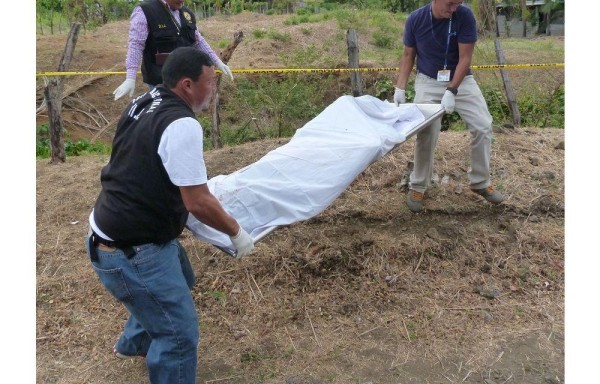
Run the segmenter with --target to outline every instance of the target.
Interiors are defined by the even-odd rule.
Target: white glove
[[[225,74],[228,75],[232,82],[234,80],[233,75],[229,67],[220,60],[218,60],[215,64],[215,66]]]
[[[451,91],[447,90],[446,90],[442,98],[441,103],[442,106],[447,114],[450,114],[454,112],[455,104],[455,96]]]
[[[239,259],[250,254],[254,249],[254,240],[240,225],[240,229],[237,235],[229,237],[235,247],[237,251],[235,255],[236,258]]]
[[[397,107],[400,105],[398,104],[403,104],[407,101],[406,100],[405,90],[397,87],[395,87],[395,91],[393,99],[394,99],[395,106]]]
[[[118,88],[113,91],[113,95],[115,96],[114,100],[117,100],[126,94],[129,94],[129,97],[132,98],[135,90],[135,79],[126,79]]]

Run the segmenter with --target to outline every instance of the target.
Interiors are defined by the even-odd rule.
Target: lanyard
[[[447,66],[449,49],[450,41],[451,36],[456,36],[456,32],[453,33],[451,30],[452,22],[452,15],[449,20],[447,36],[446,43],[444,61],[444,65],[443,69],[446,70]],[[435,37],[433,23],[433,14],[431,8],[430,10],[430,15],[432,36],[434,41],[439,45],[439,44]]]
[[[451,32],[452,18],[452,16],[449,20],[448,29],[447,39],[446,44],[446,48],[444,60],[444,65],[443,69],[446,70],[447,66],[448,55],[449,49],[450,39],[452,35],[456,35],[456,32],[454,33]]]
[[[178,23],[176,19],[173,14],[173,13],[169,7],[166,3],[163,3],[165,7],[165,9],[171,18],[171,19],[177,30],[178,34],[180,33],[180,23]]]

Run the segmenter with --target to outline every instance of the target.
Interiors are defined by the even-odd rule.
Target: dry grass
[[[563,347],[564,325],[564,180],[561,130],[526,129],[496,134],[493,154],[494,178],[510,195],[506,203],[494,208],[468,191],[465,171],[467,138],[464,133],[443,132],[437,151],[437,175],[450,179],[429,191],[425,213],[414,215],[407,210],[399,182],[412,156],[412,141],[368,168],[325,212],[309,220],[277,230],[258,245],[257,253],[239,263],[184,231],[181,240],[188,251],[198,278],[194,293],[201,319],[199,383],[321,383],[462,382],[481,382],[483,378],[535,382],[549,375],[562,380],[564,365]],[[91,156],[70,158],[65,165],[52,166],[41,160],[37,164],[37,358],[39,382],[76,383],[136,383],[146,381],[143,359],[120,362],[109,353],[127,316],[123,308],[102,288],[87,261],[83,240],[86,219],[99,189],[99,171],[107,158]],[[206,153],[210,174],[227,173],[256,160],[282,142],[268,140]],[[498,294],[489,299],[492,289]]]

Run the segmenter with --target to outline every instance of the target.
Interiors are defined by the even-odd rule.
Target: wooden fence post
[[[359,68],[359,54],[358,39],[356,31],[357,30],[351,29],[346,32],[348,51],[348,68]],[[362,96],[362,84],[361,79],[360,72],[356,71],[352,71],[351,75],[352,93],[354,97]]]
[[[212,115],[213,125],[211,135],[213,149],[222,148],[222,143],[220,131],[220,118],[218,110],[219,108],[219,91],[221,80],[226,74],[222,73],[217,80],[216,90],[212,106]],[[243,39],[243,31],[234,32],[234,41],[221,53],[220,58],[223,63],[227,64],[236,48]]]
[[[500,71],[507,98],[510,111],[511,111],[513,124],[516,126],[520,126],[521,122],[521,117],[516,99],[516,96],[512,87],[511,81],[509,76],[506,70],[500,68]],[[499,64],[505,64],[506,62],[499,38],[495,38],[495,48],[498,61]]]
[[[44,93],[48,108],[50,145],[51,153],[51,159],[50,163],[64,163],[66,159],[63,137],[63,123],[61,114],[62,104],[63,80],[61,76],[56,76],[49,81],[44,90]],[[57,72],[63,72],[67,70],[71,61],[81,25],[80,23],[73,23],[66,44]]]

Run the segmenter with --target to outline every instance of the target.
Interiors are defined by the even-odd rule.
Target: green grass
[[[508,64],[547,63],[564,63],[564,44],[560,44],[556,39],[546,39],[502,38],[499,43],[504,52],[505,59]],[[478,65],[493,64],[497,63],[495,45],[495,38],[491,37],[481,38],[477,42],[472,65]]]
[[[290,17],[284,21],[284,25],[297,25],[305,23],[317,23],[329,20],[331,18],[331,14],[327,13],[322,14],[311,14],[295,15]]]
[[[260,29],[256,29],[251,32],[253,36],[258,39],[269,38],[278,41],[287,42],[291,41],[291,35],[288,33],[283,33],[273,29],[266,29],[262,28]]]
[[[222,49],[226,48],[230,43],[230,40],[228,39],[223,39],[218,41],[217,41],[215,45],[217,48]]]
[[[88,154],[111,154],[111,147],[102,143],[92,143],[85,139],[74,141],[68,139],[68,133],[64,133],[63,136],[64,147],[66,156],[78,156]],[[49,131],[47,122],[37,127],[36,128],[36,158],[38,159],[51,158],[51,151]]]

